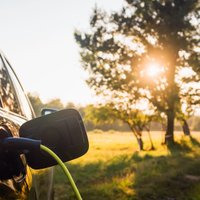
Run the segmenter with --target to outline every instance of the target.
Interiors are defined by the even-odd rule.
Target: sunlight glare
[[[162,67],[156,63],[150,63],[147,67],[146,71],[147,75],[151,77],[155,77],[159,75],[163,70],[163,67]]]

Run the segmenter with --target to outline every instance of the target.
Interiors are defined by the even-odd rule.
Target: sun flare
[[[151,63],[147,65],[146,71],[147,75],[151,77],[155,77],[159,75],[163,70],[163,67],[159,65],[156,63]]]

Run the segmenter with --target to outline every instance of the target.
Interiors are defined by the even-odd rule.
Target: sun
[[[163,70],[163,69],[164,68],[157,63],[149,63],[146,68],[146,72],[147,76],[152,77],[156,77],[160,75]]]

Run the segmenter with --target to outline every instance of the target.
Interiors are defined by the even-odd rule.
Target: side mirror
[[[47,115],[55,112],[59,110],[55,109],[49,108],[45,108],[41,110],[41,116]]]
[[[20,137],[23,137],[32,139],[41,140],[43,145],[47,146],[52,150],[60,157],[63,162],[69,161],[79,157],[86,153],[89,147],[88,139],[84,125],[81,117],[78,111],[71,109],[67,109],[49,114],[29,121],[23,124],[20,128],[19,133]],[[57,164],[54,159],[44,152],[37,150],[39,151],[31,151],[28,153],[26,155],[28,165],[35,169],[40,169],[52,166]]]

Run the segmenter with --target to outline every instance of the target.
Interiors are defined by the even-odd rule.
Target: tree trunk
[[[186,120],[184,118],[183,120],[183,124],[182,128],[185,135],[189,136],[190,135],[190,131],[189,126]]]
[[[143,149],[143,141],[141,137],[137,137],[138,147],[139,145],[139,150],[142,151]]]
[[[155,149],[151,135],[150,130],[151,129],[147,129],[148,134],[151,145],[151,149],[150,147],[151,150],[155,150]]]
[[[128,124],[136,139],[138,144],[139,150],[140,151],[144,150],[143,149],[143,142],[141,134],[138,134],[134,128],[133,128]]]
[[[175,118],[174,111],[172,110],[170,111],[168,111],[167,116],[167,128],[165,136],[165,144],[170,145],[174,143],[174,124]]]
[[[167,52],[169,52],[169,59],[171,60],[169,64],[169,69],[167,73],[167,79],[168,85],[166,89],[167,101],[168,109],[166,113],[167,117],[167,125],[165,137],[165,143],[168,147],[169,146],[174,144],[174,129],[175,113],[175,109],[176,111],[175,105],[180,102],[179,97],[179,88],[175,82],[175,76],[177,63],[178,53],[178,49],[174,46],[169,44],[167,47]],[[176,44],[176,41],[174,41],[174,38],[171,38],[171,44]]]

